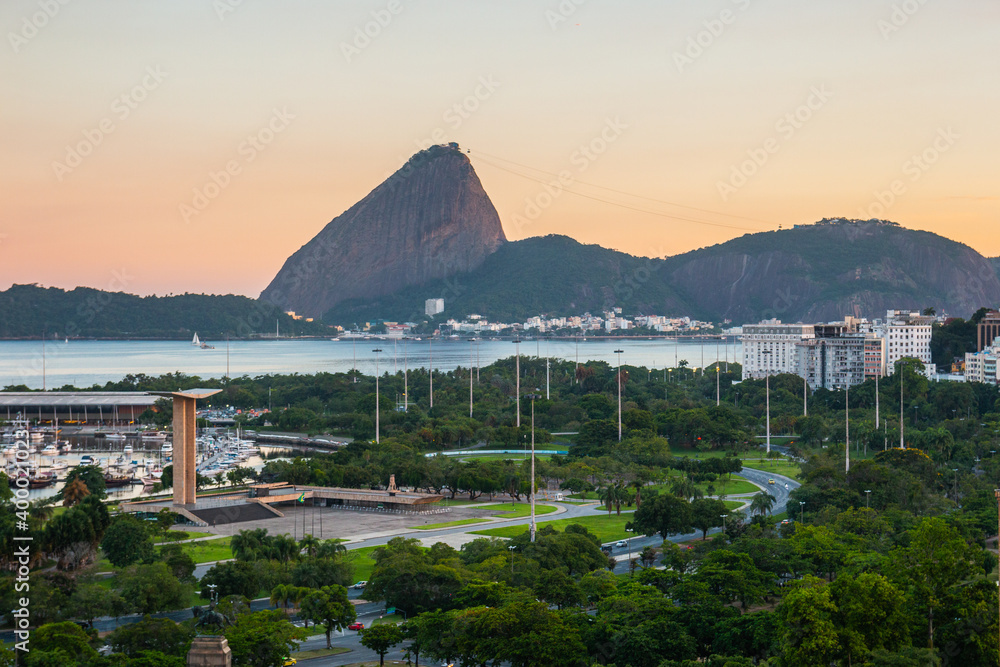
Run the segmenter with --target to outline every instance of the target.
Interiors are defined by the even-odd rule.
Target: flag
[[[304,503],[304,492],[302,492],[299,497],[298,500],[299,503]]]

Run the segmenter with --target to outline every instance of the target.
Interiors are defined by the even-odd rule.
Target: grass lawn
[[[457,520],[449,522],[438,523],[412,527],[417,530],[433,530],[445,528],[458,527],[466,525],[477,524],[485,522],[487,518],[471,518],[469,519]]]
[[[373,551],[378,548],[373,546],[356,549],[350,549],[347,553],[347,559],[354,567],[354,577],[355,581],[366,581],[370,578],[375,565],[375,562],[372,556]]]
[[[398,613],[388,616],[384,616],[376,619],[370,624],[373,626],[384,624],[398,624],[404,622],[405,618],[403,614]]]
[[[733,495],[749,493],[755,493],[760,491],[760,487],[748,481],[734,477],[731,481],[718,480],[712,483],[713,488],[716,495],[723,493],[727,495]],[[670,484],[665,484],[657,485],[647,488],[656,488],[661,492],[669,492]],[[708,483],[700,483],[695,485],[702,493],[707,495],[707,491]],[[676,474],[671,474],[668,479],[681,476],[678,470]]]
[[[187,536],[181,539],[186,540],[199,538],[206,537],[212,535],[212,533],[204,532],[195,532],[181,531],[186,533]],[[154,541],[155,544],[161,545],[167,543],[171,543],[179,541],[175,539],[165,541],[157,537]],[[170,532],[176,532],[175,530]]]
[[[181,547],[185,553],[189,554],[196,564],[232,559],[233,555],[230,546],[230,537],[221,537],[223,538],[193,542],[181,543]]]
[[[510,519],[522,518],[530,515],[530,505],[525,503],[507,503],[503,504],[486,506],[477,509],[502,513],[499,518]],[[418,530],[431,530],[462,526],[486,522],[489,518],[472,518],[413,527]],[[557,508],[550,505],[536,504],[536,516],[554,512]]]
[[[754,459],[744,459],[744,466],[768,472],[773,472],[793,479],[798,480],[801,473],[801,469],[799,464],[785,459],[779,459],[771,460],[758,458]]]
[[[539,527],[549,525],[558,530],[564,530],[566,526],[575,523],[583,526],[598,537],[602,543],[626,538],[633,534],[625,531],[625,524],[633,519],[630,513],[623,513],[621,516],[614,514],[609,515],[580,517],[575,519],[567,519],[539,522]],[[511,538],[528,531],[528,525],[504,527],[473,532],[473,534],[494,537]]]
[[[744,501],[736,500],[725,500],[724,503],[728,509],[733,510],[740,508],[746,504]]]
[[[305,660],[336,655],[348,652],[352,649],[341,647],[337,647],[330,649],[326,649],[326,648],[294,652],[290,655],[298,660]]]

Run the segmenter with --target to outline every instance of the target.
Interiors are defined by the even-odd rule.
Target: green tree
[[[84,466],[78,466],[72,469],[67,473],[63,490],[56,494],[56,499],[62,502],[65,498],[65,491],[76,479],[82,481],[90,495],[102,500],[107,497],[106,490],[106,485],[103,471],[99,466],[93,465],[88,465]]]
[[[126,567],[138,562],[148,563],[155,559],[154,547],[146,525],[131,515],[121,515],[114,520],[108,528],[101,543],[101,548],[111,564],[117,567]]]
[[[367,628],[361,631],[361,644],[379,654],[380,660],[380,666],[384,666],[384,659],[385,655],[391,648],[404,640],[404,633],[396,624],[386,623]]]
[[[729,511],[724,502],[720,500],[707,498],[693,500],[690,504],[691,510],[691,521],[693,526],[703,532],[703,540],[707,538],[707,531],[712,528],[722,526],[724,523],[723,515],[728,515]]]
[[[59,622],[44,625],[33,631],[31,638],[31,651],[25,655],[25,664],[30,666],[66,664],[89,665],[96,661],[98,657],[97,651],[89,645],[90,638],[85,631],[73,622]]]
[[[233,625],[225,628],[224,634],[233,653],[233,664],[245,667],[281,667],[286,657],[297,648],[297,642],[306,638],[306,632],[286,619],[281,611],[271,610],[238,615]]]
[[[336,584],[312,591],[301,601],[300,608],[301,615],[324,628],[327,644],[327,648],[331,648],[331,634],[334,629],[342,630],[355,621],[356,613],[348,598],[347,589]]]
[[[828,586],[820,579],[807,575],[803,580],[793,583],[777,608],[777,612],[782,628],[782,657],[786,665],[830,665],[841,649],[833,617],[837,610]]]
[[[154,619],[147,615],[141,621],[120,626],[113,631],[105,640],[115,653],[119,653],[129,656],[137,656],[145,652],[153,651],[172,656],[186,656],[195,632],[189,627],[165,618]]]
[[[178,580],[164,563],[159,562],[146,565],[133,565],[117,575],[115,582],[115,588],[124,599],[128,600],[135,610],[145,614],[184,608],[188,606],[193,587]]]
[[[689,532],[693,527],[693,519],[690,505],[686,501],[668,494],[658,494],[643,502],[633,515],[633,520],[625,527],[649,536],[659,534],[664,541],[672,534]]]

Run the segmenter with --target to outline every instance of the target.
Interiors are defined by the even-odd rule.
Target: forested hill
[[[678,300],[670,287],[663,283],[656,272],[661,260],[633,256],[596,245],[585,245],[565,236],[551,235],[506,243],[488,257],[478,269],[421,285],[406,288],[382,297],[343,301],[324,315],[324,322],[345,325],[379,320],[418,321],[422,318],[425,298],[445,298],[445,317],[460,317],[474,312],[498,321],[511,322],[544,313],[552,315],[579,315],[588,311],[597,315],[607,308],[619,306],[628,312],[685,312],[688,305]]]
[[[1000,282],[991,262],[968,246],[928,232],[909,230],[891,222],[834,219],[781,231],[749,234],[721,244],[663,259],[637,257],[594,245],[584,245],[564,236],[537,237],[504,244],[473,271],[405,288],[383,297],[343,301],[323,316],[326,323],[348,325],[381,319],[420,321],[425,298],[445,298],[444,316],[459,318],[474,312],[492,320],[512,322],[541,314],[560,315],[598,314],[616,305],[627,315],[655,314],[744,323],[773,317],[788,321],[832,321],[850,315],[873,318],[884,316],[886,310],[935,308],[937,312],[967,318],[984,304],[1000,303]]]
[[[204,340],[247,336],[260,333],[273,334],[277,322],[281,335],[325,334],[330,330],[325,325],[294,320],[275,306],[242,296],[189,294],[161,297],[154,296],[144,297],[118,292],[109,292],[83,287],[68,291],[31,285],[15,285],[0,294],[0,338],[39,338],[44,332],[51,337],[170,338],[190,338],[196,333]]]

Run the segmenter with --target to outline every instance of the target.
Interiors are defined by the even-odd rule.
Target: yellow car
[[[773,485],[775,484],[775,480],[773,479],[769,479],[768,482],[768,484]]]
[[[297,664],[297,660],[292,657],[288,657],[284,659],[283,663],[283,667],[291,667]]]

